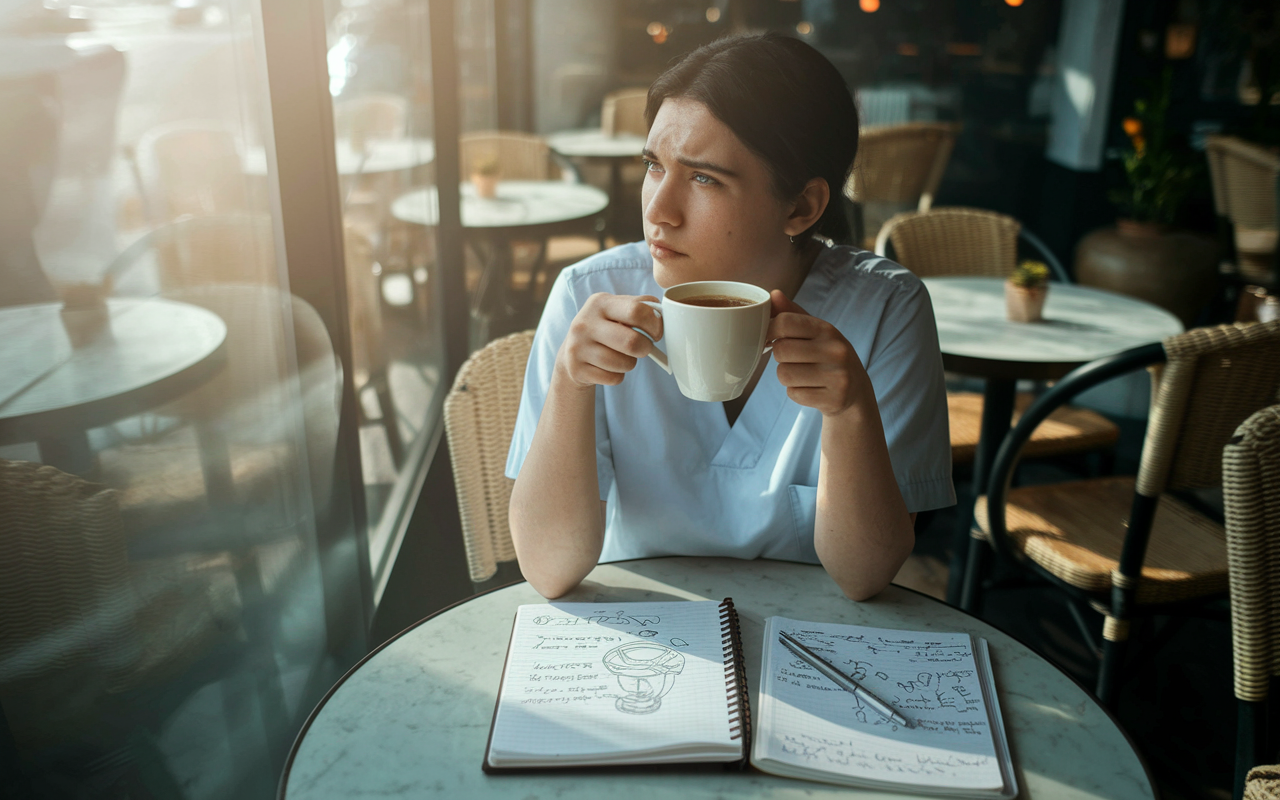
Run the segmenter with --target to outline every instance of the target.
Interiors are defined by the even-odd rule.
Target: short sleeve
[[[922,283],[916,282],[913,287],[895,294],[882,319],[867,370],[874,386],[892,466],[908,511],[912,513],[950,506],[956,502],[951,473],[951,452],[945,379],[932,307],[927,290]]]
[[[513,480],[517,477],[527,456],[547,394],[558,351],[584,298],[575,298],[569,270],[563,270],[554,282],[533,340],[512,440],[505,469],[505,475]],[[596,387],[596,436],[597,470],[601,500],[607,500],[614,478],[611,444],[601,394],[601,387]]]

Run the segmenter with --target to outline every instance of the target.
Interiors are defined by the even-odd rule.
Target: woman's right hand
[[[661,339],[663,332],[662,320],[653,309],[643,304],[644,300],[657,301],[653,296],[626,296],[598,293],[590,296],[571,322],[568,333],[558,352],[556,367],[572,384],[582,388],[620,384],[626,373],[634,369],[638,360],[648,355],[654,343],[633,328],[644,330],[655,341]]]

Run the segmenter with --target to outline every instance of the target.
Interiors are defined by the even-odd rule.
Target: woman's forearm
[[[873,399],[856,403],[838,414],[823,416],[814,546],[823,565],[846,595],[855,600],[865,600],[887,587],[915,545],[912,523],[894,475],[878,410]]]
[[[512,492],[509,523],[521,571],[530,584],[544,597],[555,598],[576,587],[597,563],[603,543],[604,519],[599,493],[595,447],[595,386],[579,387],[557,366],[527,455]]]

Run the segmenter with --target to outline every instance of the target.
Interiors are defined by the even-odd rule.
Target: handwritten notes
[[[995,731],[989,701],[995,697],[984,649],[975,656],[974,641],[968,634],[900,631],[773,618],[766,625],[757,740],[751,761],[762,769],[798,777],[868,786],[892,785],[924,791],[972,791],[974,796],[1010,796],[1011,770],[1004,774],[1003,730]],[[915,727],[898,726],[828,680],[780,644],[777,632],[783,629],[903,714]]]
[[[492,767],[695,760],[731,760],[742,757],[742,745],[730,735],[730,712],[726,699],[726,669],[720,605],[711,601],[606,605],[571,603],[521,606],[518,611],[495,717],[488,760]]]

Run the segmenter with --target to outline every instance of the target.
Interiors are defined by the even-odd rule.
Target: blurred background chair
[[[362,144],[373,139],[399,139],[405,137],[407,130],[408,103],[402,96],[384,93],[372,93],[334,101],[334,124],[336,137],[349,139],[358,151]]]
[[[112,260],[104,273],[112,285],[153,286],[165,290],[217,283],[276,284],[279,280],[276,270],[274,230],[270,216],[264,214],[233,213],[210,215],[184,215],[159,225],[136,239]]]
[[[1062,590],[1088,644],[1101,655],[1096,694],[1105,704],[1113,703],[1133,619],[1158,614],[1178,615],[1194,601],[1224,596],[1228,588],[1228,563],[1224,527],[1202,495],[1222,487],[1223,448],[1245,418],[1280,399],[1280,325],[1280,321],[1197,329],[1078,368],[1032,405],[1000,447],[986,493],[975,505],[976,537],[990,544],[1003,565],[1016,566]],[[1154,374],[1152,408],[1137,477],[1115,476],[1010,489],[1010,480],[1022,450],[1037,425],[1054,409],[1089,387],[1144,366]],[[973,546],[965,582],[980,610],[986,547]],[[1098,647],[1080,609],[1085,604],[1104,616],[1102,647]]]
[[[855,166],[844,188],[845,197],[853,204],[851,227],[854,244],[871,250],[883,223],[895,214],[908,210],[929,211],[949,161],[961,125],[954,123],[934,123],[918,122],[865,128],[860,132]]]
[[[1020,243],[1027,247],[1032,255],[1049,265],[1054,280],[1070,282],[1068,275],[1051,251],[1013,217],[978,209],[948,207],[922,212],[907,212],[891,218],[882,228],[876,244],[876,253],[892,257],[920,277],[963,276],[1007,278],[1016,266]],[[1113,446],[1120,436],[1117,425],[1096,412],[1075,406],[1055,409],[1045,424],[1035,430],[1024,454],[1029,457],[1053,457],[1100,451]],[[949,390],[947,396],[953,464],[972,465],[981,431],[983,395],[976,391]],[[1032,402],[1035,394],[1023,390],[1015,399],[1014,423]]]
[[[1280,182],[1280,154],[1236,137],[1215,135],[1206,138],[1206,153],[1209,165],[1215,210],[1218,216],[1226,251],[1235,255],[1235,271],[1242,280],[1274,288],[1279,284],[1277,267],[1277,193]]]
[[[648,92],[647,87],[634,87],[609,92],[603,99],[601,113],[601,128],[605,135],[630,134],[647,137],[648,128],[645,122],[644,115]]]
[[[1231,605],[1234,672],[1234,688],[1238,709],[1235,796],[1241,797],[1247,772],[1253,767],[1276,756],[1269,742],[1267,715],[1271,678],[1280,675],[1280,612],[1275,599],[1280,596],[1280,484],[1280,404],[1254,412],[1237,430],[1223,452],[1223,487]]]
[[[403,445],[389,379],[389,354],[386,346],[382,313],[380,280],[382,268],[375,258],[373,241],[357,228],[348,223],[344,234],[346,279],[348,300],[348,315],[352,336],[352,373],[362,425],[375,420],[384,429],[388,451],[393,467],[397,469],[403,460]],[[377,416],[369,416],[364,395],[367,389],[375,395],[378,406]]]
[[[238,652],[242,606],[228,557],[217,554],[182,555],[131,561],[117,491],[40,464],[0,460],[0,643],[0,696],[16,742],[29,749],[74,743],[99,725],[102,716],[120,713],[110,698],[142,690],[152,690],[188,669],[197,659]],[[98,747],[117,748],[124,742],[96,741]]]
[[[490,343],[470,357],[461,368],[445,401],[444,416],[470,576],[474,584],[494,578],[501,562],[511,562],[516,556],[511,539],[508,517],[513,481],[505,476],[504,472],[522,393],[525,371],[534,334],[533,330],[514,333]]]
[[[150,130],[140,138],[135,149],[140,193],[155,225],[187,215],[210,215],[248,212],[253,207],[265,207],[251,202],[236,137],[226,126],[214,121],[191,120],[164,124]]]

